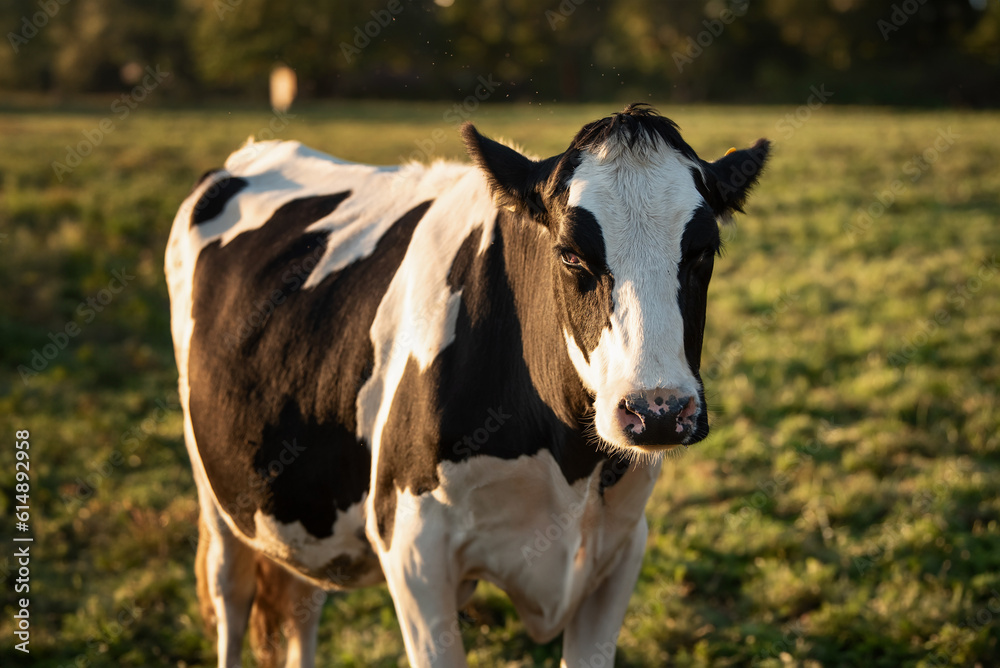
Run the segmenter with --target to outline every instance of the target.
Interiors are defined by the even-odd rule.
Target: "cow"
[[[320,612],[326,593],[387,582],[411,666],[467,666],[457,616],[482,579],[506,591],[531,639],[546,643],[562,633],[562,666],[613,665],[616,641],[648,542],[644,510],[666,453],[682,451],[709,434],[705,390],[699,372],[708,286],[720,245],[720,224],[740,212],[770,153],[767,139],[707,163],[682,139],[677,125],[643,103],[583,126],[563,153],[539,160],[483,135],[467,122],[460,130],[473,165],[447,161],[384,168],[342,161],[292,141],[249,142],[198,183],[174,219],[165,262],[186,443],[200,502],[197,584],[202,614],[217,634],[218,666],[237,666],[246,633],[264,665],[275,665],[280,636],[287,666],[313,665]]]

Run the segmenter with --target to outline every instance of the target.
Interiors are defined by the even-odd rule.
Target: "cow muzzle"
[[[701,409],[699,398],[672,389],[659,388],[633,393],[620,400],[615,412],[615,422],[626,440],[636,446],[647,448],[659,448],[682,444],[688,441],[695,432]]]

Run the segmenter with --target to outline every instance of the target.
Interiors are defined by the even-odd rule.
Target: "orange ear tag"
[[[733,148],[728,149],[724,155],[727,156],[737,150],[735,147],[731,147]]]

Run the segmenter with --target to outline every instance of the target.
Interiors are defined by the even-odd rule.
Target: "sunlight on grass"
[[[731,228],[712,285],[702,368],[714,427],[710,439],[668,463],[647,510],[651,529],[648,553],[620,640],[621,666],[956,666],[1000,664],[996,630],[1000,606],[1000,274],[996,254],[1000,244],[1000,114],[823,107],[791,134],[778,124],[789,108],[660,107],[680,125],[687,141],[707,160],[767,135],[776,143],[772,162],[746,211]],[[263,109],[143,110],[123,122],[60,180],[52,168],[102,119],[102,112],[0,113],[0,271],[7,289],[1,310],[0,425],[32,431],[33,521],[38,548],[32,579],[32,666],[205,666],[215,659],[196,606],[193,569],[197,503],[181,432],[162,258],[171,218],[198,175],[221,162],[249,136],[266,137],[273,116]],[[451,105],[368,103],[296,108],[278,135],[348,159],[381,164],[462,156],[457,127],[443,116]],[[395,666],[405,664],[402,640],[386,589],[332,595],[321,626],[320,655],[323,666]],[[560,644],[533,645],[502,592],[483,584],[460,622],[471,665],[558,666]],[[581,124],[617,109],[617,105],[483,107],[473,118],[483,133],[511,139],[538,155],[562,151]],[[80,328],[35,374],[32,359],[72,322]],[[114,270],[135,277],[107,304],[87,302],[108,286]],[[5,639],[13,632],[8,598],[0,628]],[[9,550],[0,556],[0,577],[12,569]],[[20,661],[7,644],[0,652],[5,664]],[[8,490],[14,478],[6,467],[0,482]],[[11,496],[4,494],[0,508],[9,517]],[[942,131],[957,138],[935,148]]]

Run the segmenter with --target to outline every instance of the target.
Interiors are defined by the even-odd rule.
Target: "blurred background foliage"
[[[713,436],[665,468],[647,511],[652,530],[646,560],[619,642],[619,667],[1000,666],[1000,286],[996,252],[1000,245],[1000,112],[967,109],[1000,104],[1000,0],[617,0],[437,0],[312,0],[0,0],[0,284],[0,433],[32,432],[32,667],[190,667],[214,665],[214,646],[202,630],[193,584],[198,504],[183,441],[162,256],[172,218],[199,173],[216,166],[248,137],[294,139],[347,160],[381,164],[464,156],[456,123],[470,117],[487,134],[509,137],[546,156],[561,151],[578,127],[633,100],[650,100],[683,127],[685,138],[707,159],[766,135],[775,141],[774,157],[744,216],[726,229],[727,255],[715,268],[702,365],[713,413]],[[404,662],[401,634],[384,586],[330,597],[318,640],[322,666],[399,666]],[[559,641],[535,646],[500,591],[483,585],[462,619],[462,636],[473,666],[558,666]],[[296,69],[302,101],[285,117],[267,105],[268,75],[279,61]],[[0,638],[14,638],[13,550],[0,553]],[[0,537],[12,533],[13,459],[0,464]],[[82,309],[108,286],[114,271],[133,278],[95,318]],[[45,360],[38,356],[72,323],[81,331]],[[148,68],[171,73],[154,92],[138,87]],[[26,665],[10,641],[0,643],[0,666]],[[472,95],[482,79],[500,83],[484,105]],[[902,110],[852,104],[928,107]]]
[[[503,84],[503,97],[515,101],[585,101],[655,97],[681,101],[777,103],[801,100],[809,85],[823,82],[836,92],[838,103],[944,106],[996,106],[1000,101],[1000,3],[995,0],[675,0],[656,2],[649,0],[320,0],[292,3],[271,0],[5,0],[0,6],[0,19],[8,44],[0,52],[0,89],[48,92],[60,99],[75,94],[127,90],[134,84],[133,73],[153,64],[173,74],[160,100],[195,102],[218,98],[265,96],[268,72],[279,61],[296,69],[302,97],[439,99],[468,94],[479,76],[493,76]]]

